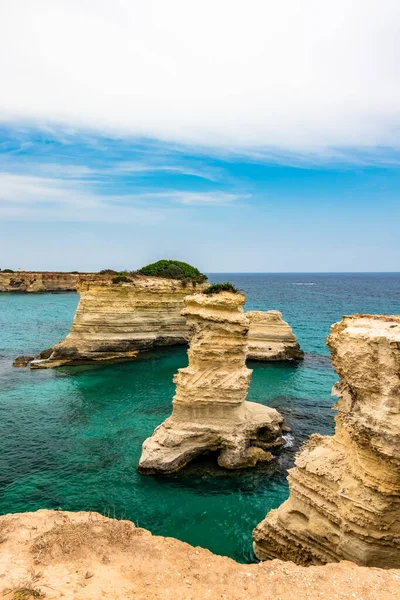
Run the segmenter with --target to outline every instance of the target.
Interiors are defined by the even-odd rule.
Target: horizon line
[[[205,270],[205,274],[210,275],[289,275],[324,275],[335,274],[339,275],[344,274],[377,274],[375,275],[384,274],[400,275],[400,271],[211,271]],[[100,271],[55,270],[40,269],[34,270],[25,270],[12,269],[12,272],[17,273],[55,273],[78,274],[100,274]],[[0,269],[0,273],[7,273],[7,271]]]

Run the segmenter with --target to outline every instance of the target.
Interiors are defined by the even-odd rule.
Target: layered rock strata
[[[103,361],[112,361],[131,360],[136,357],[139,351],[156,347],[187,343],[189,338],[189,328],[184,317],[180,314],[184,297],[196,290],[203,289],[206,284],[193,284],[174,280],[151,277],[137,276],[127,283],[114,284],[111,280],[100,281],[98,276],[89,281],[79,281],[77,287],[80,298],[71,330],[64,340],[42,354],[30,364],[31,368],[43,368]]]
[[[1,548],[0,573],[0,597],[4,600],[27,600],[32,598],[91,600],[103,598],[110,600],[212,600],[216,599],[235,600],[308,600],[397,600],[400,596],[400,571],[362,568],[347,562],[317,567],[304,568],[290,563],[275,560],[256,564],[240,564],[231,559],[169,537],[153,536],[147,530],[137,527],[131,521],[110,519],[96,513],[41,510],[40,511],[0,516]]]
[[[361,565],[389,568],[400,567],[400,316],[353,315],[332,326],[327,342],[331,351],[333,365],[341,379],[332,392],[338,396],[335,435],[331,437],[313,435],[298,454],[295,468],[289,471],[290,497],[281,507],[270,512],[262,523],[254,530],[254,550],[259,559],[282,558],[304,565],[327,563],[347,559]]]
[[[47,272],[34,272],[18,271],[12,273],[0,272],[0,292],[52,293],[76,291],[77,285],[79,280],[91,279],[96,275],[88,273]]]
[[[189,363],[188,367],[180,369],[173,379],[176,386],[172,416],[156,429],[153,435],[144,442],[139,468],[142,473],[172,472],[180,469],[195,457],[208,451],[219,452],[218,463],[221,467],[238,468],[253,466],[259,461],[266,461],[272,458],[270,450],[283,445],[282,436],[283,418],[276,410],[259,404],[245,401],[252,372],[245,365],[247,351],[249,322],[242,309],[245,299],[243,295],[224,292],[212,295],[196,294],[185,298],[183,313],[193,332],[188,353]]]
[[[304,358],[304,352],[301,350],[296,338],[289,324],[282,319],[282,315],[277,309],[264,312],[258,311],[252,311],[245,313],[250,322],[249,339],[248,358],[263,361],[275,361],[300,360]]]

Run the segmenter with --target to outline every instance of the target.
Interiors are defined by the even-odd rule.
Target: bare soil
[[[0,598],[7,600],[29,600],[37,598],[73,600],[223,600],[400,600],[400,570],[386,570],[359,567],[348,561],[319,567],[299,567],[292,563],[275,560],[258,564],[244,565],[201,548],[196,548],[174,539],[154,536],[130,522],[109,519],[96,513],[73,513],[58,511],[41,510],[34,513],[17,514],[0,517]]]

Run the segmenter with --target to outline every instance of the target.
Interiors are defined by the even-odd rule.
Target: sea
[[[143,440],[170,414],[174,388],[172,378],[177,369],[187,365],[186,347],[179,347],[148,352],[135,362],[97,366],[66,367],[53,370],[32,370],[12,367],[12,360],[20,354],[34,355],[61,340],[69,331],[79,298],[76,293],[56,294],[0,294],[0,513],[32,511],[42,508],[96,511],[108,516],[129,519],[157,535],[171,536],[245,563],[254,560],[251,537],[253,529],[271,509],[278,507],[288,497],[287,470],[293,466],[295,453],[311,433],[332,434],[334,426],[332,387],[338,378],[332,367],[325,341],[331,324],[352,313],[400,314],[400,273],[324,274],[208,274],[211,282],[231,281],[246,293],[246,310],[280,310],[292,327],[305,353],[305,360],[300,363],[248,363],[253,372],[248,399],[274,407],[283,414],[292,432],[287,434],[285,447],[273,463],[252,469],[232,472],[216,468],[215,457],[204,457],[174,476],[142,476],[136,470]]]

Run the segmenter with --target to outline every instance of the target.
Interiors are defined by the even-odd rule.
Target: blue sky
[[[0,268],[87,270],[135,268],[161,258],[176,258],[193,263],[204,271],[398,271],[400,263],[399,219],[400,207],[400,74],[398,70],[400,6],[390,0],[347,3],[341,0],[322,5],[311,0],[299,12],[297,2],[223,1],[216,7],[209,1],[185,3],[179,0],[139,2],[124,1],[80,2],[16,0],[0,10],[0,75],[4,89],[0,101]]]

